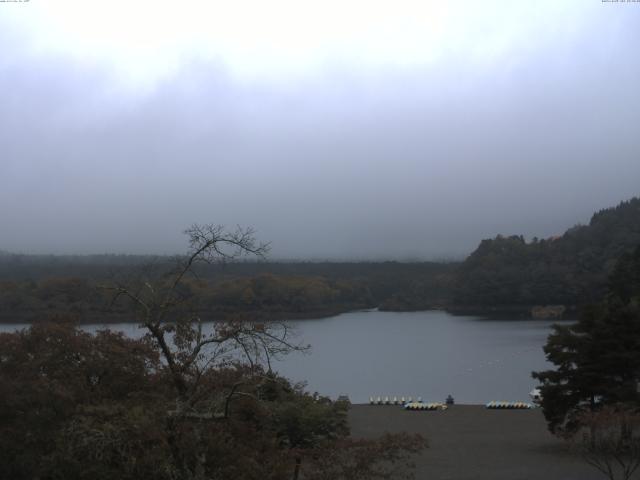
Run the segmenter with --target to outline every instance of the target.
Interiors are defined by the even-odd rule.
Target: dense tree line
[[[229,314],[244,313],[271,318],[298,318],[326,316],[342,312],[379,306],[390,310],[423,309],[447,304],[454,264],[422,263],[408,264],[393,262],[371,263],[298,263],[230,262],[226,264],[199,265],[194,269],[197,275],[183,283],[183,293],[194,298],[202,312],[212,319],[222,318]],[[90,322],[129,321],[127,310],[119,303],[112,304],[109,294],[98,287],[116,278],[126,278],[144,270],[163,271],[173,265],[168,258],[100,256],[97,263],[83,257],[40,257],[20,257],[19,261],[9,254],[0,263],[0,321],[40,321],[52,313],[75,315]]]
[[[393,311],[445,308],[455,311],[502,309],[511,313],[525,311],[534,305],[566,305],[570,307],[584,305],[605,294],[607,277],[618,258],[640,242],[640,199],[634,198],[615,207],[595,213],[588,225],[573,227],[559,237],[527,241],[521,236],[499,236],[490,240],[483,240],[475,251],[462,263],[414,262],[299,262],[235,261],[218,264],[199,265],[194,268],[197,278],[183,288],[197,295],[204,310],[214,317],[233,312],[258,312],[276,318],[322,316],[360,308],[378,307]],[[169,268],[174,259],[166,257],[112,255],[76,256],[31,256],[0,253],[0,321],[16,321],[43,317],[42,313],[55,311],[83,315],[84,319],[104,317],[108,302],[96,286],[113,279],[115,271],[121,277],[135,274],[143,267],[158,270]],[[115,304],[115,313],[122,312]]]
[[[459,306],[472,305],[481,306],[550,304],[585,305],[605,295],[607,286],[607,277],[611,272],[617,259],[640,243],[640,198],[634,198],[613,208],[603,210],[594,214],[589,225],[572,227],[563,236],[546,239],[534,239],[528,243],[522,236],[499,236],[491,240],[483,240],[475,251],[457,269],[453,295],[454,303]]]
[[[198,279],[186,279],[181,289],[183,296],[192,298],[191,305],[211,319],[222,319],[231,314],[245,313],[265,319],[293,317],[324,316],[349,310],[371,308],[375,306],[371,293],[365,284],[353,281],[332,281],[319,277],[261,275],[214,282]],[[29,321],[46,319],[51,314],[65,314],[74,315],[87,321],[127,321],[132,320],[121,301],[112,303],[109,292],[100,288],[103,283],[75,277],[54,277],[36,281],[0,281],[0,310],[4,321]]]

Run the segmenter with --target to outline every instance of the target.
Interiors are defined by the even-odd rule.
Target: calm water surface
[[[332,396],[345,393],[355,402],[367,402],[370,396],[420,396],[427,401],[442,401],[449,393],[460,403],[484,403],[491,400],[529,400],[528,393],[536,384],[530,375],[531,371],[549,367],[542,349],[553,322],[536,320],[518,321],[490,320],[473,317],[458,317],[439,311],[401,313],[371,311],[350,313],[322,320],[293,322],[298,328],[302,340],[312,345],[311,355],[297,355],[282,362],[280,372],[292,379],[308,379],[309,389]]]
[[[441,401],[450,393],[459,403],[484,403],[491,400],[529,400],[528,393],[536,384],[530,375],[531,371],[548,368],[542,349],[553,322],[540,320],[510,321],[453,316],[441,311],[399,313],[395,312],[361,311],[315,320],[292,321],[299,343],[311,344],[311,352],[290,354],[274,364],[274,369],[294,381],[307,381],[309,390],[333,397],[346,393],[354,403],[367,402],[370,396],[420,396],[427,401]],[[140,336],[140,330],[134,324],[115,324],[108,327],[114,330],[121,330],[132,336]],[[2,325],[0,330],[9,331],[25,325]],[[101,327],[93,324],[86,329],[93,330]]]

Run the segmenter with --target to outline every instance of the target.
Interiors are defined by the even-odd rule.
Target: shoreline
[[[387,433],[419,433],[427,439],[429,447],[413,458],[416,467],[415,479],[484,480],[602,480],[602,474],[582,460],[579,454],[571,450],[566,443],[549,433],[541,409],[521,410],[491,410],[477,404],[455,404],[445,411],[408,411],[399,406],[352,404],[348,414],[352,435],[357,438],[372,438]]]
[[[441,311],[454,316],[472,316],[490,320],[518,321],[523,320],[553,320],[564,321],[577,319],[577,307],[572,307],[567,310],[567,314],[557,318],[537,318],[531,315],[531,306],[462,307],[439,305],[432,308],[397,310],[391,310],[378,307],[359,306],[355,308],[335,308],[302,312],[261,312],[257,311],[237,312],[213,312],[209,318],[203,322],[216,321],[224,321],[224,316],[237,315],[252,318],[256,321],[263,321],[267,322],[317,320],[329,318],[344,314],[366,311],[377,311],[393,313],[400,313]],[[29,324],[45,322],[58,318],[68,318],[76,321],[80,325],[102,324],[106,325],[123,323],[132,324],[140,323],[135,319],[131,319],[130,313],[112,312],[71,312],[45,313],[35,312],[5,313],[0,314],[0,324]]]

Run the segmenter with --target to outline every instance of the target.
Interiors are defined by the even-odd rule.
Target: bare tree
[[[230,232],[220,225],[194,225],[185,231],[189,241],[189,253],[175,259],[175,266],[167,271],[158,273],[153,266],[149,266],[127,280],[115,282],[104,287],[114,292],[113,302],[125,299],[149,337],[159,349],[177,394],[175,409],[168,412],[168,429],[177,431],[180,423],[189,422],[197,437],[204,428],[197,427],[198,422],[223,421],[228,417],[230,404],[233,398],[251,396],[242,386],[257,381],[275,381],[276,376],[264,375],[264,371],[271,372],[271,358],[305,348],[293,342],[287,324],[279,322],[259,322],[254,319],[232,318],[215,322],[204,328],[200,310],[191,305],[187,278],[197,275],[197,266],[202,263],[225,262],[244,256],[265,257],[269,245],[256,242],[253,230],[240,228]],[[227,368],[234,365],[242,371],[247,381],[241,380],[222,388],[202,380],[219,368]],[[189,453],[198,460],[182,468],[182,478],[202,478],[206,460],[204,451]],[[183,452],[171,447],[177,465],[186,465]]]
[[[271,460],[277,466],[278,478],[326,478],[320,472],[332,472],[332,478],[407,478],[408,472],[395,467],[426,446],[422,437],[403,435],[388,435],[378,440],[349,440],[344,406],[304,393],[301,385],[292,385],[271,371],[271,360],[281,355],[308,348],[294,342],[286,323],[236,317],[203,325],[201,307],[190,293],[190,277],[197,276],[199,264],[228,261],[246,255],[262,257],[268,252],[268,245],[256,243],[253,230],[237,228],[232,233],[217,225],[194,225],[186,231],[189,241],[189,253],[176,259],[173,268],[165,269],[162,264],[148,266],[123,281],[116,281],[104,287],[114,292],[113,301],[126,302],[163,358],[160,376],[165,395],[156,398],[168,404],[160,406],[163,437],[170,455],[166,456],[171,468],[169,477],[184,480],[201,480],[213,478],[230,478],[220,474],[230,457],[220,456],[219,442],[233,442],[236,435],[248,443],[255,439],[252,431],[267,433],[268,441],[257,448],[279,449]],[[300,473],[303,454],[308,464],[307,473]]]
[[[581,453],[586,462],[594,467],[611,480],[621,479],[629,480],[640,466],[640,412],[635,408],[630,408],[611,406],[597,411],[584,414],[580,420],[583,428],[573,439],[574,444]]]
[[[203,371],[240,355],[243,361],[251,365],[265,364],[271,370],[271,359],[275,356],[306,348],[293,343],[287,324],[280,322],[262,322],[240,318],[232,318],[214,323],[208,331],[204,330],[200,312],[189,305],[189,295],[184,287],[188,276],[196,276],[196,266],[201,263],[226,262],[244,256],[265,257],[270,245],[256,242],[253,230],[240,228],[230,232],[220,225],[195,225],[184,231],[189,240],[189,250],[187,254],[176,259],[174,268],[156,275],[148,265],[136,278],[104,287],[114,291],[113,303],[122,297],[128,299],[134,313],[159,348],[169,370],[180,399],[188,404],[193,398]]]

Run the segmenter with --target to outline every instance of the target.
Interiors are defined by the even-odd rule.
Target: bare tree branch
[[[176,259],[176,268],[164,275],[154,275],[154,265],[146,266],[137,277],[125,284],[119,284],[103,287],[114,292],[111,306],[121,297],[126,297],[131,301],[143,327],[158,346],[183,403],[192,405],[205,370],[222,365],[234,356],[234,351],[241,353],[245,362],[253,369],[263,360],[271,371],[271,357],[292,351],[304,349],[289,340],[287,327],[282,324],[266,325],[243,321],[233,321],[214,324],[212,333],[204,334],[200,316],[188,313],[188,297],[182,287],[187,274],[195,273],[194,268],[199,263],[225,262],[247,255],[264,258],[269,249],[269,245],[255,241],[254,229],[237,227],[234,231],[227,231],[222,225],[208,224],[202,225],[194,224],[184,232],[188,238],[189,249],[187,255]],[[210,345],[216,353],[212,358]]]

